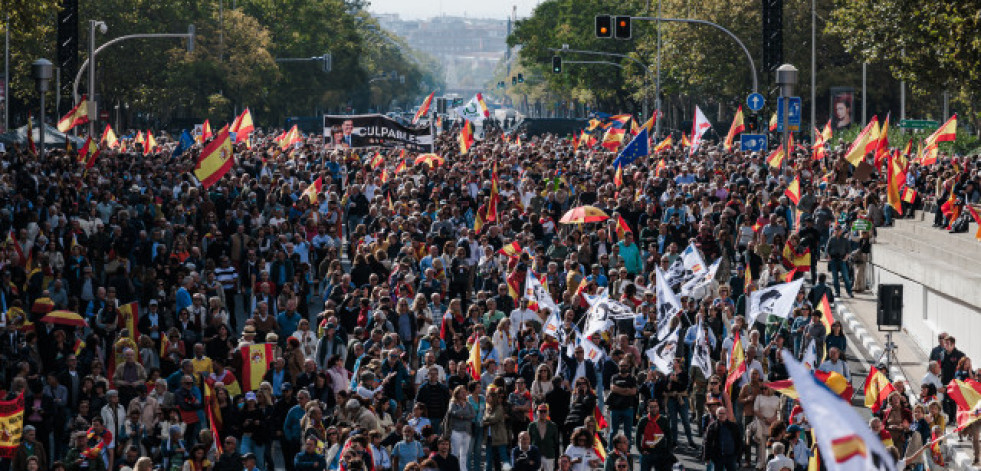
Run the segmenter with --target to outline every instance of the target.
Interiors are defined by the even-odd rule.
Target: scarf
[[[97,435],[91,427],[86,432],[87,443],[89,447],[82,451],[83,456],[89,459],[95,459],[99,457],[104,449],[112,440],[112,435],[108,430],[104,430],[101,434]],[[93,440],[99,440],[96,442]]]

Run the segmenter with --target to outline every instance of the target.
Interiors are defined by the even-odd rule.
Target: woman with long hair
[[[486,447],[486,471],[501,471],[503,463],[510,463],[507,452],[508,438],[507,416],[503,406],[504,389],[496,388],[488,390],[486,398],[486,407],[481,422],[482,427],[489,428],[489,437]]]
[[[443,425],[449,430],[450,441],[452,453],[460,458],[460,467],[461,471],[467,471],[467,463],[473,431],[472,425],[477,412],[473,406],[468,400],[467,386],[460,385],[453,390],[447,413],[447,423]]]
[[[545,396],[553,390],[551,367],[547,364],[544,363],[539,365],[536,371],[534,379],[531,386],[530,391],[534,404],[542,404],[545,400]]]
[[[189,454],[189,458],[183,463],[182,471],[210,471],[212,464],[207,458],[207,451],[203,445],[197,444],[192,447]]]
[[[602,462],[594,450],[594,435],[590,435],[588,431],[584,429],[579,429],[572,434],[571,441],[563,453],[571,458],[572,466],[572,471],[586,471],[592,468],[601,468]]]

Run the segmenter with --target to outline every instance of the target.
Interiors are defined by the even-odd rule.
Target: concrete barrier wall
[[[971,358],[974,363],[981,362],[981,289],[981,267],[970,260],[981,248],[973,239],[957,239],[957,252],[950,240],[942,240],[952,235],[936,230],[932,233],[922,233],[923,228],[880,228],[878,243],[874,245],[871,260],[873,291],[880,284],[903,284],[903,328],[926,353],[936,345],[936,334],[945,331],[957,338],[957,347]]]

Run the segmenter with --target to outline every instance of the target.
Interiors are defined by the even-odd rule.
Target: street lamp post
[[[88,123],[88,136],[94,135],[95,121],[98,115],[95,97],[95,62],[94,58],[95,54],[95,37],[97,27],[101,33],[105,34],[107,30],[107,26],[105,22],[97,20],[89,20],[89,43],[88,58],[89,56],[88,69],[88,114],[89,118]]]
[[[45,149],[45,123],[44,119],[45,101],[45,95],[49,88],[49,84],[53,75],[53,65],[49,60],[41,58],[35,61],[32,65],[32,76],[36,83],[36,88],[40,95],[40,138],[38,143],[39,151],[38,159],[43,161]]]
[[[781,141],[784,151],[784,162],[786,162],[791,153],[789,146],[789,98],[794,94],[794,87],[797,83],[798,79],[798,69],[792,65],[788,64],[784,64],[776,69],[776,83],[780,88],[780,95],[783,99],[782,110],[782,130]]]

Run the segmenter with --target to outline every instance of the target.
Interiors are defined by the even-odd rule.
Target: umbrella
[[[432,153],[427,153],[419,156],[415,159],[414,164],[418,165],[424,163],[431,167],[440,165],[446,162],[442,157]]]
[[[88,326],[86,322],[79,314],[65,310],[56,310],[50,312],[41,319],[41,322],[78,327],[83,327]]]
[[[576,207],[570,210],[563,215],[559,222],[563,224],[577,224],[599,222],[609,219],[609,216],[603,211],[596,207],[587,205]]]
[[[54,309],[54,303],[52,299],[48,297],[41,297],[36,300],[32,305],[31,312],[37,314],[46,314],[50,312]]]

